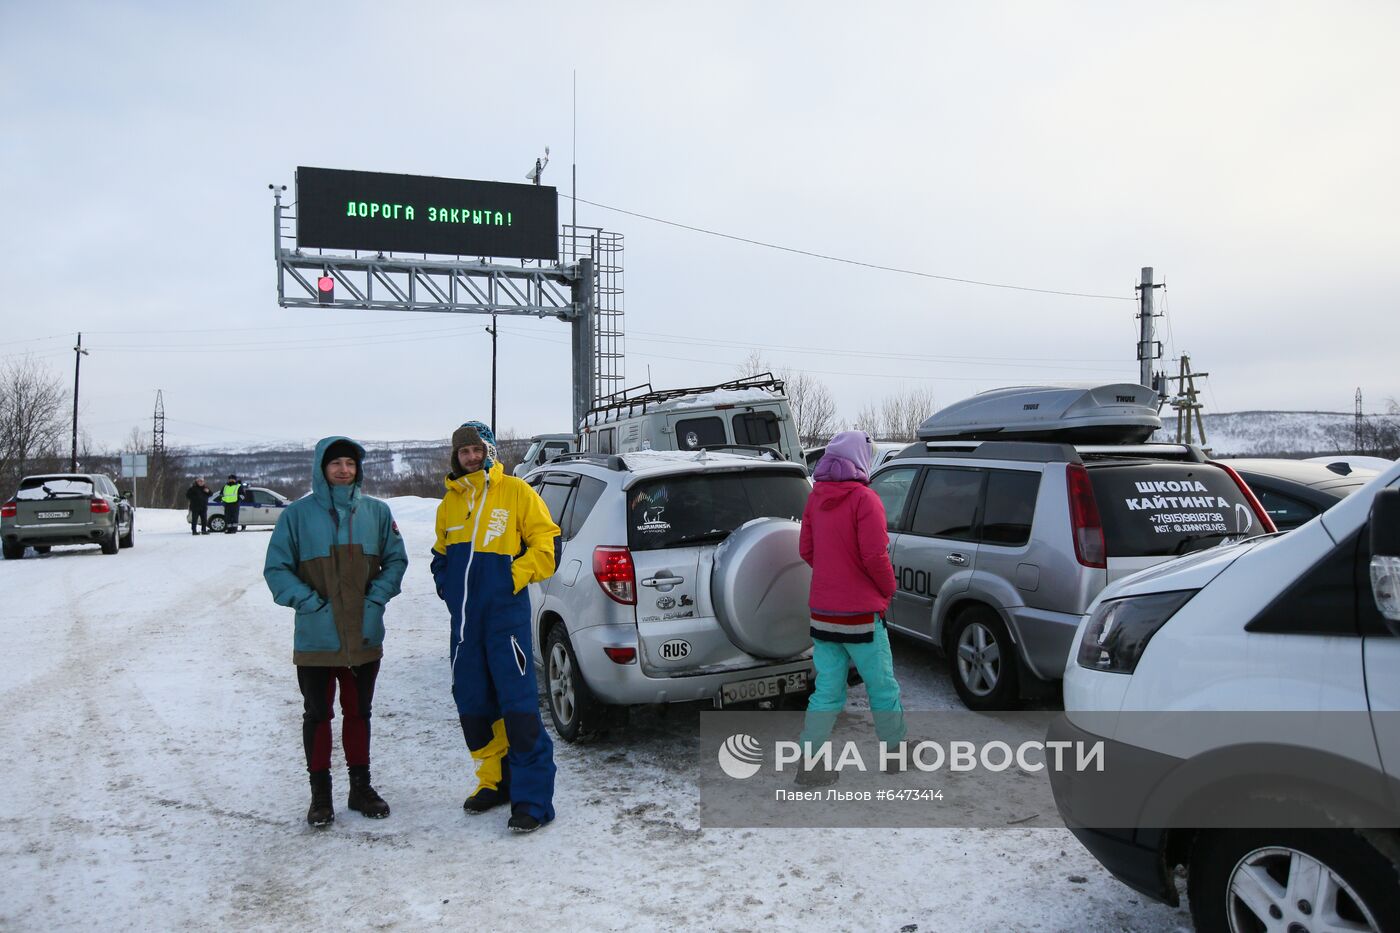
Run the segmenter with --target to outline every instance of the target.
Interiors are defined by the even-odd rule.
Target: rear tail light
[[[1263,533],[1272,534],[1277,532],[1277,528],[1257,497],[1247,484],[1237,472],[1227,464],[1211,461],[1216,466],[1223,470],[1231,478],[1247,501],[1254,514],[1258,518]]]
[[[111,512],[111,504],[107,499],[99,497],[95,497],[91,500],[90,509],[92,514],[106,514]]]
[[[619,603],[626,605],[636,605],[635,568],[628,547],[600,546],[593,550],[593,573],[599,585],[610,598]]]
[[[0,504],[0,517],[12,518],[17,516],[17,504],[13,501]]]
[[[1101,518],[1088,473],[1083,464],[1069,464],[1067,471],[1067,481],[1072,534],[1077,559],[1082,565],[1095,568],[1106,568],[1106,548]]]
[[[636,649],[633,647],[623,647],[605,646],[603,650],[607,657],[615,663],[624,665],[634,663],[636,659]]]

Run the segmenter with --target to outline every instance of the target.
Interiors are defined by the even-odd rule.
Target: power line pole
[[[1171,404],[1177,413],[1176,443],[1195,444],[1194,434],[1199,431],[1200,445],[1204,447],[1207,442],[1205,429],[1200,412],[1204,405],[1198,401],[1200,393],[1196,386],[1195,379],[1208,377],[1210,373],[1192,372],[1189,356],[1182,354],[1179,375],[1165,380],[1164,383],[1174,381],[1179,383],[1176,396],[1171,399]]]
[[[75,374],[73,400],[72,441],[70,463],[70,472],[77,473],[77,445],[78,431],[77,427],[78,417],[80,366],[82,356],[88,355],[89,351],[83,348],[81,342],[81,332],[77,336],[77,342],[74,348],[75,354]]]
[[[1153,278],[1154,271],[1152,267],[1142,267],[1141,272],[1141,283],[1137,288],[1140,294],[1140,307],[1138,315],[1140,322],[1140,336],[1136,355],[1140,365],[1139,384],[1158,389],[1159,397],[1164,397],[1166,393],[1165,380],[1159,389],[1154,383],[1152,368],[1153,362],[1161,356],[1160,346],[1155,341],[1154,329],[1153,290],[1164,287],[1164,283],[1154,285]]]
[[[153,419],[152,450],[152,458],[157,459],[163,459],[165,451],[165,415],[163,405],[163,393],[158,388]]]
[[[1355,394],[1354,446],[1354,453],[1358,455],[1362,454],[1362,444],[1364,429],[1364,421],[1362,389],[1358,387]]]
[[[493,431],[499,432],[500,428],[497,421],[497,315],[493,313],[491,326],[484,329],[492,335],[491,402],[491,419],[490,424]]]

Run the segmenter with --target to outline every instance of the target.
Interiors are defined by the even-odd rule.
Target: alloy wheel
[[[1228,916],[1230,929],[1239,933],[1264,929],[1286,930],[1292,933],[1352,933],[1356,931],[1376,931],[1380,929],[1370,910],[1347,882],[1323,862],[1309,854],[1284,846],[1271,846],[1252,850],[1238,862],[1229,877]]]
[[[987,696],[995,689],[1000,678],[1000,648],[994,635],[984,624],[974,621],[967,625],[959,636],[956,651],[959,676],[970,692],[977,696]]]
[[[576,701],[573,680],[572,664],[566,646],[561,642],[557,642],[551,647],[548,666],[548,678],[551,703],[558,718],[562,723],[572,723],[576,713]]]

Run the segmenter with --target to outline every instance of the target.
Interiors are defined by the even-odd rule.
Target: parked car
[[[582,449],[594,453],[614,454],[645,450],[689,450],[728,445],[769,447],[787,459],[800,464],[805,461],[783,382],[766,373],[715,385],[657,390],[646,384],[605,399],[586,414],[581,428]]]
[[[1051,733],[1054,740],[1104,742],[1107,762],[1150,762],[1148,769],[1063,772],[1051,775],[1057,806],[1077,838],[1121,881],[1151,898],[1177,904],[1176,869],[1185,867],[1191,914],[1198,930],[1398,930],[1400,918],[1400,821],[1396,793],[1400,772],[1400,463],[1298,530],[1207,552],[1121,580],[1105,589],[1084,616],[1064,678],[1065,719]],[[1133,818],[1092,816],[1106,795],[1116,795]],[[1197,822],[1181,802],[1205,801],[1225,819]],[[1219,724],[1247,715],[1236,735],[1218,733]]]
[[[30,545],[40,554],[46,554],[55,545],[98,544],[104,554],[117,554],[120,548],[134,547],[134,511],[126,495],[121,494],[106,474],[61,473],[23,477],[15,495],[0,507],[0,539],[5,560],[21,559]]]
[[[1246,481],[1280,531],[1288,531],[1305,523],[1362,487],[1377,474],[1375,470],[1353,469],[1346,475],[1340,475],[1322,464],[1297,460],[1256,458],[1229,458],[1216,461],[1230,466]]]
[[[1181,445],[1123,443],[1067,444],[1080,431],[1101,441],[1149,436],[1155,421],[1155,393],[1143,386],[1115,385],[1089,389],[1027,388],[974,399],[988,423],[979,430],[960,403],[932,416],[920,428],[920,436],[1003,437],[1013,425],[1026,440],[933,439],[909,447],[872,474],[871,487],[885,503],[897,588],[886,618],[889,627],[942,648],[952,682],[964,704],[973,710],[1014,709],[1025,693],[1041,692],[1060,677],[1083,611],[1106,584],[1140,569],[1231,538],[1274,531],[1267,515],[1243,481],[1228,467],[1208,462],[1199,448]],[[1044,417],[1026,423],[1023,405]]]
[[[528,448],[520,463],[514,467],[512,474],[519,477],[525,476],[532,470],[553,460],[563,454],[578,451],[577,439],[574,435],[561,433],[534,435]]]
[[[274,490],[261,487],[245,487],[246,499],[240,504],[238,516],[240,529],[250,526],[274,526],[283,511],[292,501]],[[223,532],[227,526],[223,503],[217,500],[218,490],[210,500],[208,506],[208,525],[211,532]],[[187,510],[186,521],[190,521],[192,517]]]
[[[804,706],[813,684],[808,596],[811,569],[798,557],[799,522],[810,488],[804,467],[765,450],[750,453],[642,451],[621,455],[567,454],[527,476],[560,527],[557,573],[532,589],[534,655],[545,677],[552,723],[560,738],[572,742],[604,726],[610,710],[637,704],[708,701],[725,708],[767,699]]]
[[[872,463],[872,469],[881,465],[896,456],[910,445],[905,442],[877,441],[875,443],[876,450]],[[804,458],[809,471],[815,470],[816,465],[825,453],[826,448],[824,444],[823,446],[808,449],[804,451]]]
[[[1386,470],[1396,462],[1395,460],[1372,456],[1352,455],[1334,455],[1309,458],[1304,462],[1319,463],[1324,465],[1335,473],[1345,476],[1358,469],[1378,472]]]

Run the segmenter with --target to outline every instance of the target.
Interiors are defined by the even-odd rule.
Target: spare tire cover
[[[718,622],[733,644],[752,655],[765,658],[789,658],[811,647],[809,603],[811,569],[799,556],[800,523],[783,518],[761,518],[750,521],[733,532],[716,550],[710,591]]]

